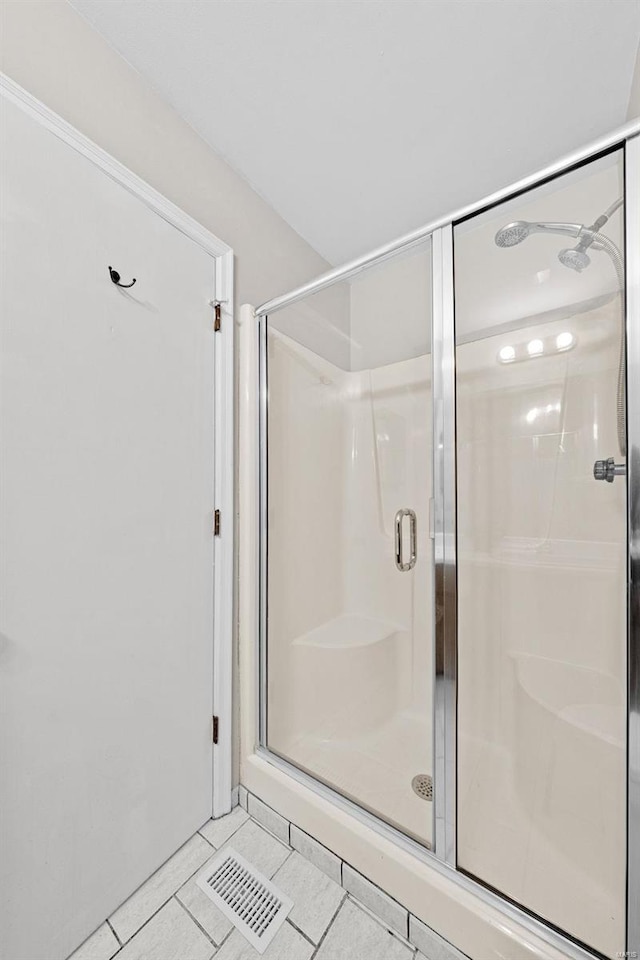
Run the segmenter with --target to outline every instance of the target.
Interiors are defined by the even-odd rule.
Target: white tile
[[[215,947],[203,933],[175,899],[171,899],[122,949],[117,960],[209,960],[215,952]]]
[[[228,814],[216,820],[209,820],[199,831],[213,847],[217,849],[221,847],[242,825],[248,818],[248,814],[241,806],[237,806]]]
[[[103,923],[69,958],[69,960],[110,960],[120,948],[120,944],[107,923]]]
[[[374,884],[347,864],[343,864],[343,884],[344,888],[373,912],[386,924],[406,938],[408,933],[408,911]]]
[[[283,817],[261,800],[253,795],[249,795],[248,800],[248,811],[249,815],[258,821],[276,836],[285,843],[289,845],[289,822]]]
[[[239,805],[245,810],[247,810],[248,804],[248,792],[244,786],[240,785],[239,788]]]
[[[186,881],[212,855],[211,846],[197,833],[187,842],[109,918],[111,924],[117,935],[123,943],[130,939],[133,935]]]
[[[346,900],[318,950],[315,960],[413,960],[413,950],[401,941],[350,900]]]
[[[308,834],[291,823],[290,838],[291,846],[338,884],[341,884],[341,861],[337,856]]]
[[[465,956],[450,943],[425,924],[410,914],[409,923],[409,939],[428,960],[464,960]],[[420,953],[416,959],[420,960]]]
[[[221,849],[229,847],[236,851],[268,878],[272,878],[275,873],[291,853],[289,849],[267,831],[252,820],[247,820]]]
[[[273,882],[277,888],[293,900],[294,905],[288,917],[291,922],[317,945],[336,913],[345,895],[342,888],[299,854],[294,852],[273,877]]]
[[[310,960],[314,950],[314,946],[310,943],[287,922],[285,922],[263,954],[259,954],[237,930],[233,932],[216,955],[216,960],[257,960],[261,957],[265,960]]]
[[[216,906],[197,884],[196,880],[198,874],[191,879],[177,892],[176,897],[185,908],[217,945],[220,945],[231,930],[233,926],[231,922]]]

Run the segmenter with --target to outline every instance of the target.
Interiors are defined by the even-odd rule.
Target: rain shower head
[[[591,260],[587,253],[582,250],[578,247],[574,248],[566,248],[561,250],[558,254],[558,259],[564,266],[579,272],[589,266]]]

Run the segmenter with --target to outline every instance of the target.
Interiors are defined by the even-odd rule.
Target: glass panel
[[[431,794],[432,556],[429,528],[431,469],[430,243],[269,317],[267,326],[268,438],[268,510],[267,747],[426,845],[431,842]],[[396,563],[396,522],[400,525],[401,557]],[[412,562],[412,539],[415,534],[416,558]]]
[[[458,867],[609,957],[625,949],[626,598],[626,479],[620,474],[611,483],[594,479],[594,460],[624,464],[624,397],[618,382],[623,345],[623,168],[619,151],[459,225],[454,232],[456,305],[458,544]]]

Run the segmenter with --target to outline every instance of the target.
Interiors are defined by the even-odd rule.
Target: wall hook
[[[136,282],[136,278],[133,278],[132,282],[128,284],[120,283],[120,274],[110,266],[108,267],[111,280],[116,285],[122,288],[129,288],[133,286]]]

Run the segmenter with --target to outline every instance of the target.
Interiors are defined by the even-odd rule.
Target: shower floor
[[[624,898],[623,873],[619,890],[611,879],[611,852],[615,847],[611,840],[611,789],[606,777],[594,775],[591,797],[568,798],[571,802],[565,805],[553,782],[553,769],[538,772],[531,795],[524,795],[512,753],[496,744],[477,739],[467,743],[464,756],[473,756],[473,766],[464,785],[459,783],[458,804],[458,863],[467,871],[552,923],[562,922],[562,926],[580,939],[595,946],[603,955],[614,956],[617,950],[615,928]],[[584,837],[590,833],[593,842],[585,845]],[[550,821],[555,829],[549,832]]]
[[[416,796],[410,783],[416,774],[433,774],[432,763],[431,726],[429,720],[415,712],[407,711],[398,714],[381,726],[364,735],[348,739],[318,737],[310,733],[291,739],[278,748],[278,752],[296,765],[428,847],[432,840],[432,802]]]

